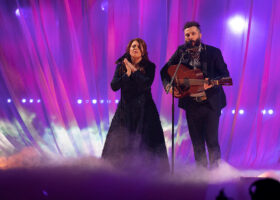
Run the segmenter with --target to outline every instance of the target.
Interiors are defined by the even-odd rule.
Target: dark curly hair
[[[193,26],[197,27],[197,28],[201,33],[200,24],[198,22],[192,21],[188,21],[190,22],[186,22],[184,26],[184,29],[182,30],[184,30]]]

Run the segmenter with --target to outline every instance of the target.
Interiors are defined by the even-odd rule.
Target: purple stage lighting
[[[18,16],[20,16],[20,12],[18,8],[15,10],[15,15]]]
[[[269,109],[268,112],[268,114],[272,115],[274,112],[272,109]]]
[[[236,34],[240,34],[245,30],[246,26],[246,22],[244,18],[244,17],[237,15],[229,19],[228,24],[232,32]]]
[[[109,1],[105,0],[101,3],[101,10],[103,11],[107,11],[108,9],[108,2]]]
[[[244,114],[244,110],[242,109],[240,109],[239,112],[239,114],[243,115]]]
[[[42,192],[44,196],[48,196],[48,192],[46,190],[42,190]]]
[[[172,112],[168,105],[172,104],[172,95],[165,94],[160,71],[176,52],[173,62],[178,64],[179,60],[175,57],[181,57],[185,50],[183,29],[186,22],[194,20],[200,23],[204,42],[218,49],[207,46],[201,58],[192,60],[198,61],[204,60],[203,56],[210,57],[209,62],[226,62],[228,72],[222,65],[217,75],[230,76],[234,82],[234,87],[224,87],[227,104],[220,113],[221,117],[219,121],[219,137],[221,145],[222,158],[237,167],[246,168],[279,168],[279,156],[276,150],[280,146],[279,133],[280,126],[278,116],[280,101],[277,82],[280,75],[279,39],[280,1],[256,1],[248,0],[243,3],[230,1],[196,1],[190,0],[168,1],[123,1],[119,0],[81,1],[62,1],[2,0],[0,4],[0,98],[0,123],[4,126],[1,131],[0,167],[10,168],[10,158],[24,158],[23,162],[13,162],[16,167],[30,160],[29,165],[49,154],[55,159],[62,156],[66,159],[82,159],[87,156],[97,158],[101,157],[104,143],[117,109],[122,106],[124,95],[139,95],[147,89],[152,92],[153,108],[160,119],[168,154],[172,154],[171,136]],[[145,41],[150,60],[157,66],[149,69],[146,74],[144,70],[129,79],[122,79],[112,88],[111,82],[122,77],[124,68],[114,62],[125,53],[130,40],[139,36]],[[185,110],[178,108],[178,98],[175,102],[174,124],[177,131],[175,150],[175,163],[184,163],[192,166],[195,162]],[[207,93],[218,101],[210,103],[212,108],[224,106],[224,94],[215,93],[215,88]],[[149,121],[155,116],[145,114],[148,107],[144,106],[143,117]],[[130,79],[138,78],[145,88]],[[222,56],[223,60],[215,60],[216,53]],[[43,196],[42,190],[50,191],[42,186],[38,191]],[[270,137],[264,137],[268,132]],[[116,70],[117,66],[122,68]]]

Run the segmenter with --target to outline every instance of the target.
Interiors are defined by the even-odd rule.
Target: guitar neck
[[[226,78],[222,78],[218,80],[212,80],[211,79],[210,84],[217,85],[231,86],[232,84],[232,79],[229,77],[224,77]]]
[[[188,79],[189,86],[190,85],[201,85],[205,84],[220,85],[228,86],[232,85],[232,79],[229,77],[225,77],[227,78],[222,78],[218,80],[212,80],[196,79]]]

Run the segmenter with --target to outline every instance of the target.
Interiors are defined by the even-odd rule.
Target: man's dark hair
[[[200,25],[198,22],[192,21],[187,22],[184,26],[184,30],[187,28],[189,28],[193,26],[197,27],[200,32],[201,32]]]

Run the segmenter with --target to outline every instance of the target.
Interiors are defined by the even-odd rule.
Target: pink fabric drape
[[[96,0],[78,1],[72,0],[22,1],[18,0],[1,3],[0,8],[0,150],[0,157],[9,157],[31,146],[38,150],[41,154],[62,155],[66,157],[90,155],[99,157],[101,152],[111,119],[117,106],[115,102],[120,96],[119,92],[114,93],[109,86],[115,69],[115,60],[124,54],[126,46],[131,39],[141,37],[147,42],[150,59],[157,65],[156,74],[152,89],[154,99],[158,108],[165,133],[165,138],[171,156],[171,96],[165,94],[160,79],[159,71],[180,44],[184,43],[183,26],[186,21],[195,20],[201,23],[203,42],[217,47],[221,49],[234,83],[232,87],[225,88],[228,104],[221,116],[219,136],[223,159],[236,166],[249,167],[272,167],[279,166],[280,150],[280,127],[279,123],[280,113],[280,87],[278,80],[280,73],[280,59],[278,55],[280,50],[280,2],[275,0],[260,1],[179,0],[172,1],[168,0],[141,1],[137,0]],[[176,107],[175,117],[176,135],[176,160],[181,161],[193,162],[193,153],[184,112]],[[233,33],[228,21],[237,14],[245,19],[245,28],[240,34]],[[238,113],[243,108],[244,114]],[[27,102],[21,102],[25,98]]]

